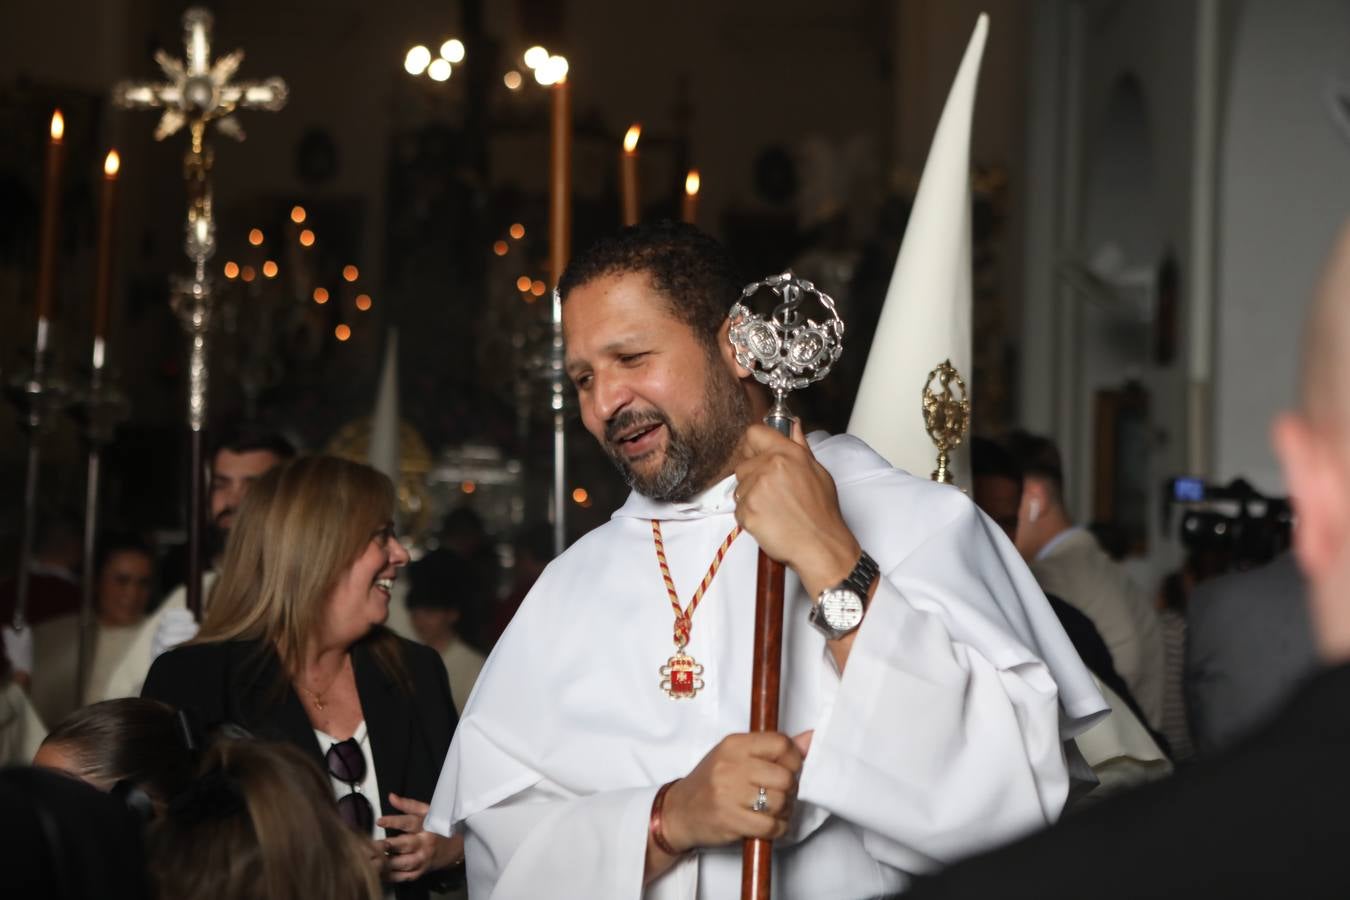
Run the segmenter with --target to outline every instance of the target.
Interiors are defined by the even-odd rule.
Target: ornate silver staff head
[[[770,388],[774,396],[774,405],[764,422],[785,435],[790,434],[794,419],[786,405],[786,395],[824,378],[841,354],[844,326],[831,297],[806,280],[798,278],[790,271],[747,285],[729,313],[731,323],[729,338],[739,363],[752,371],[756,379]],[[767,318],[756,314],[749,305],[760,291],[769,291],[778,302]],[[824,311],[826,317],[820,322],[804,317],[800,307],[811,296]]]

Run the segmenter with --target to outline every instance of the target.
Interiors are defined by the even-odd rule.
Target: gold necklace
[[[319,711],[324,711],[326,707],[323,699],[326,694],[331,691],[336,681],[342,674],[350,660],[349,656],[330,681],[327,687],[321,692],[315,692],[297,679],[296,683],[303,691],[311,696],[314,707]]]

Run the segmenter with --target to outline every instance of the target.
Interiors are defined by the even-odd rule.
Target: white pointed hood
[[[387,336],[385,356],[374,409],[372,416],[368,455],[370,465],[390,478],[397,487],[400,481],[401,463],[399,432],[400,423],[398,397],[398,349],[397,330],[391,328]]]
[[[936,468],[937,451],[925,429],[920,397],[930,371],[949,358],[970,390],[972,373],[971,320],[971,263],[970,140],[977,81],[988,30],[988,16],[981,13],[953,83],[928,156],[847,430],[858,436],[897,467],[924,478]],[[969,474],[964,445],[951,456],[955,482],[968,488]]]

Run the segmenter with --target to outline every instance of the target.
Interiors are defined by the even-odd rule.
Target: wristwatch
[[[807,619],[829,640],[836,640],[845,636],[857,628],[862,620],[870,587],[879,573],[879,565],[864,551],[848,576],[839,584],[820,593],[813,603]]]

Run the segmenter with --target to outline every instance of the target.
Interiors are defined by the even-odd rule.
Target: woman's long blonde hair
[[[304,456],[271,470],[252,485],[241,504],[226,547],[221,576],[215,585],[197,643],[250,639],[274,646],[288,675],[294,676],[323,625],[330,596],[340,580],[379,529],[391,521],[396,497],[390,479],[368,466],[329,456]],[[382,666],[402,675],[395,640],[379,654]]]

